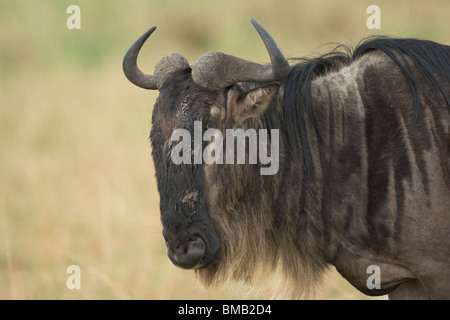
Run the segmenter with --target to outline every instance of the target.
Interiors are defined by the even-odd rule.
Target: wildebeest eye
[[[199,192],[198,190],[187,190],[183,196],[183,198],[181,200],[182,203],[186,203],[191,202],[197,200],[197,199]]]

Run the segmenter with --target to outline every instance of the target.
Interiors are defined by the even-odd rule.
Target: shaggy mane
[[[398,65],[410,86],[414,99],[414,115],[418,114],[418,106],[419,94],[424,91],[417,73],[413,69],[417,70],[437,97],[440,104],[450,106],[450,98],[445,90],[439,76],[450,83],[450,46],[443,45],[432,41],[415,39],[399,39],[380,36],[365,38],[353,50],[351,46],[341,44],[337,45],[334,50],[315,58],[294,58],[289,60],[298,61],[291,69],[289,76],[284,81],[284,113],[285,129],[291,152],[295,155],[302,155],[305,176],[309,176],[312,171],[312,161],[309,148],[305,122],[309,119],[316,131],[317,136],[321,139],[321,134],[318,128],[317,117],[313,105],[313,99],[311,91],[311,84],[314,79],[338,71],[344,67],[348,66],[359,58],[375,50],[380,50],[388,56]],[[270,108],[266,114],[266,119],[269,127],[273,124],[276,128],[279,124],[276,118],[279,117],[275,108]],[[301,153],[297,152],[301,145]]]

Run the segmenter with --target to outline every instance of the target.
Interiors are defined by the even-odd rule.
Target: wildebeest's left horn
[[[204,55],[197,61],[192,71],[193,80],[199,85],[210,90],[218,90],[229,86],[238,82],[267,82],[281,80],[289,74],[290,68],[288,61],[283,54],[274,40],[267,31],[260,26],[255,20],[251,19],[252,23],[262,39],[268,51],[271,61],[271,66],[265,66],[219,52],[211,52]]]
[[[150,29],[141,36],[129,49],[125,55],[123,62],[123,70],[127,78],[134,84],[145,89],[155,90],[160,88],[168,78],[175,71],[189,68],[189,62],[182,56],[175,53],[161,58],[156,65],[154,75],[144,74],[137,66],[137,57],[143,45],[150,35],[155,31],[156,26]]]

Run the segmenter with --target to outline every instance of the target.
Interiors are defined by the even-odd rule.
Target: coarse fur
[[[210,220],[220,243],[218,254],[209,253],[208,262],[195,270],[201,281],[208,286],[218,285],[229,279],[256,283],[278,268],[285,278],[278,291],[288,297],[310,297],[328,265],[333,265],[356,288],[369,295],[377,295],[415,290],[421,298],[449,298],[450,218],[450,47],[424,40],[377,37],[362,42],[353,51],[342,45],[332,52],[313,59],[303,59],[291,69],[289,76],[277,84],[239,83],[215,92],[205,90],[195,85],[188,69],[172,77],[161,89],[154,111],[151,137],[166,241],[179,242],[181,230],[203,224],[208,226],[202,236],[207,246],[216,240],[210,229]],[[260,165],[183,165],[180,169],[170,162],[171,132],[176,128],[184,127],[192,130],[193,120],[201,120],[206,128],[216,128],[224,132],[228,128],[280,129],[280,170],[275,176],[259,175]],[[248,92],[266,87],[270,104],[264,114],[237,121],[241,106]],[[370,264],[381,267],[382,281],[380,289],[372,290],[367,287],[367,268]],[[193,201],[180,201],[195,193]]]

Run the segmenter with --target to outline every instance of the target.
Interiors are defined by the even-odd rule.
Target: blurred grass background
[[[121,59],[132,42],[152,25],[160,27],[142,51],[139,62],[142,69],[151,72],[159,57],[174,52],[182,53],[192,64],[206,51],[221,51],[259,62],[269,61],[265,49],[249,21],[252,16],[271,33],[288,57],[298,57],[323,52],[323,44],[333,42],[356,43],[362,38],[376,33],[402,37],[419,37],[450,44],[450,1],[349,1],[239,0],[217,1],[133,0],[127,1],[51,0],[0,0],[0,299],[249,299],[270,297],[266,291],[253,292],[236,285],[205,291],[195,280],[192,272],[176,269],[167,258],[159,220],[159,197],[156,189],[149,140],[152,107],[157,93],[139,89],[128,82],[121,71]],[[331,269],[317,295],[321,299],[367,299]],[[67,8],[71,3],[81,7],[81,30],[70,30],[66,28]],[[81,267],[81,290],[68,290],[66,269],[71,263]],[[372,3],[381,7],[381,30],[368,30],[366,9]],[[266,285],[271,289],[274,279]]]

